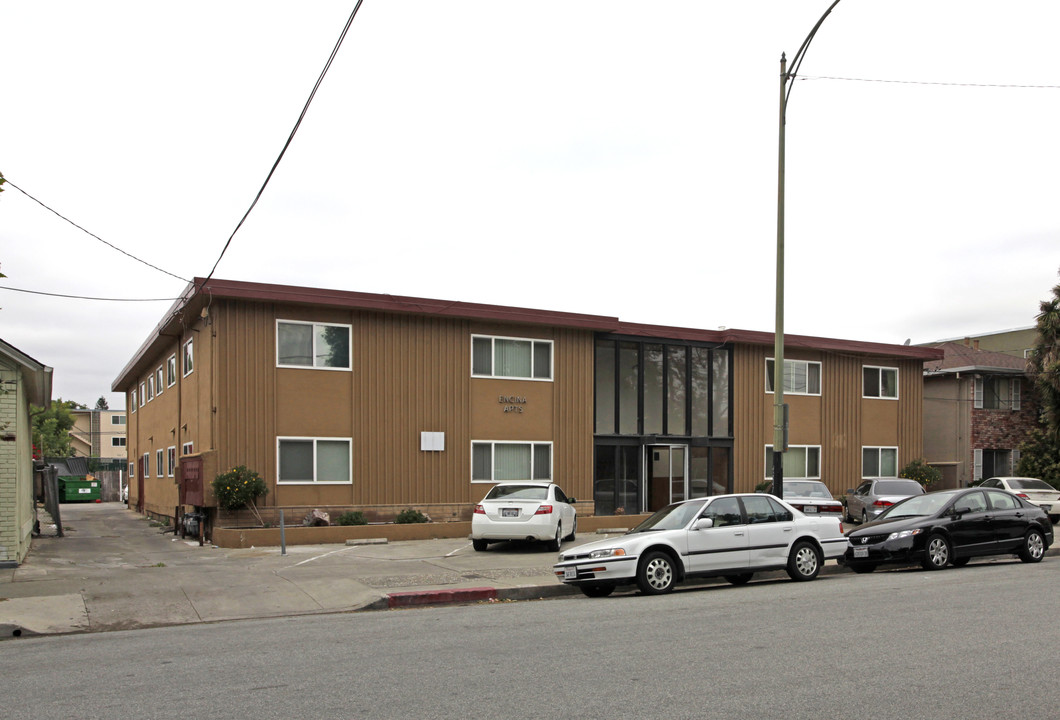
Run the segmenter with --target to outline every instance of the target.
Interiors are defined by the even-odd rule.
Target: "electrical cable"
[[[173,302],[181,298],[116,298],[96,297],[62,294],[45,292],[5,286],[0,286],[0,290],[6,290],[17,292],[39,295],[72,299],[102,301],[125,302]]]
[[[190,281],[141,259],[103,239],[79,225],[50,207],[30,194],[10,180],[10,178],[5,178],[7,184],[14,188],[30,199],[68,223],[113,249],[149,267],[186,283]]]
[[[327,72],[336,56],[353,21],[363,1],[357,0],[355,5],[337,41],[306,102],[290,134],[261,187],[244,215],[240,220],[228,239],[209,273],[203,282],[203,287],[211,279],[217,267],[230,245],[234,237],[256,205],[294,138]]]
[[[1003,84],[977,83],[942,82],[859,78],[828,76],[797,76],[797,80],[832,80],[858,82],[902,84],[936,86],[996,88],[1034,89],[1060,89],[1060,85]]]

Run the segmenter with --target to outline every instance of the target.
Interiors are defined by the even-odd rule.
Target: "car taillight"
[[[844,534],[843,522],[840,518],[839,523],[839,530],[840,536]]]
[[[554,511],[552,505],[542,505],[536,510],[535,515],[545,515],[550,514]]]
[[[1016,493],[1017,497],[1018,497],[1029,500],[1029,496],[1027,494],[1023,493]]]
[[[884,500],[878,500],[873,503],[873,507],[888,507],[893,505],[894,503]]]
[[[481,504],[477,504],[474,509],[474,514],[486,514],[484,509],[482,505]]]

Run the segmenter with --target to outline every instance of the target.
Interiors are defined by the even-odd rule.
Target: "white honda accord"
[[[499,484],[492,488],[473,511],[471,538],[475,551],[486,550],[488,543],[508,540],[547,541],[547,550],[559,551],[562,539],[575,539],[577,524],[575,499],[568,497],[556,484],[545,482],[510,482]]]
[[[644,594],[669,593],[677,582],[693,577],[722,576],[737,586],[749,582],[754,572],[784,569],[793,580],[806,581],[816,578],[825,560],[842,556],[848,546],[839,517],[810,517],[770,494],[738,494],[709,497],[675,503],[660,510],[623,536],[577,546],[561,553],[553,571],[562,582],[578,586],[588,597],[606,597],[619,585],[635,583]]]

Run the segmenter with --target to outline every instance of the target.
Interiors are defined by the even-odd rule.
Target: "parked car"
[[[925,569],[938,570],[950,565],[963,566],[976,556],[1015,554],[1026,563],[1039,562],[1053,541],[1053,529],[1045,511],[1006,490],[972,488],[935,492],[909,498],[886,509],[878,519],[847,532],[850,545],[841,562],[859,573],[871,572],[884,563],[913,564],[919,562]]]
[[[510,482],[495,485],[474,509],[471,536],[473,546],[476,551],[485,551],[490,542],[523,540],[530,541],[546,541],[548,550],[559,551],[562,539],[576,539],[577,519],[574,498],[569,498],[555,483]]]
[[[856,489],[847,490],[847,520],[865,523],[874,520],[887,508],[908,497],[924,494],[924,488],[915,480],[895,478],[877,478],[863,481]]]
[[[823,482],[808,480],[784,480],[783,485],[783,499],[796,509],[808,514],[832,515],[838,517],[843,517],[844,509],[840,502],[834,499],[829,489]]]
[[[588,597],[609,596],[618,585],[635,584],[645,594],[669,593],[677,582],[693,577],[722,576],[735,586],[747,583],[757,571],[784,569],[794,581],[814,580],[826,559],[841,557],[847,544],[842,532],[842,523],[838,518],[807,516],[782,500],[766,494],[737,494],[687,500],[666,506],[622,536],[589,543],[561,553],[553,571],[562,582],[579,587]]]
[[[1040,507],[1048,514],[1050,519],[1054,524],[1060,522],[1060,491],[1042,480],[1034,478],[1014,477],[994,477],[981,482],[980,487],[991,487],[1009,490],[1018,496]]]

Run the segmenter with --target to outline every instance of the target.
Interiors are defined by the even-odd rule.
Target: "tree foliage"
[[[96,410],[109,410],[109,405],[105,397],[101,395],[97,401],[95,407]]]
[[[31,407],[33,431],[33,441],[42,457],[51,457],[64,458],[72,455],[70,430],[74,427],[74,419],[71,409],[84,409],[84,406],[73,401],[64,401],[60,398],[52,401],[48,408]]]
[[[244,507],[249,507],[261,524],[262,520],[256,508],[256,498],[265,496],[268,490],[264,480],[256,473],[241,464],[224,473],[217,475],[211,485],[219,507],[229,511],[238,510]]]
[[[1034,379],[1042,411],[1042,419],[1047,432],[1055,443],[1060,444],[1060,283],[1052,289],[1052,298],[1041,302],[1039,315],[1037,317],[1037,338],[1029,359],[1030,370],[1034,375]]]
[[[916,480],[928,490],[934,484],[942,480],[942,474],[939,469],[928,464],[922,459],[915,459],[907,464],[899,473],[898,477]]]
[[[1040,429],[1031,430],[1028,440],[1020,445],[1020,458],[1017,470],[1018,476],[1039,478],[1060,490],[1060,445],[1048,435]]]

